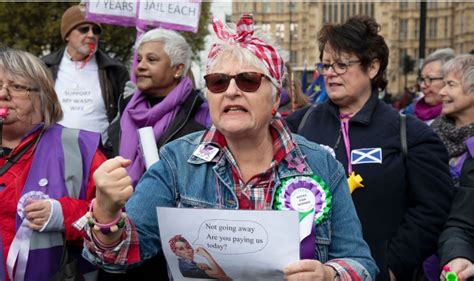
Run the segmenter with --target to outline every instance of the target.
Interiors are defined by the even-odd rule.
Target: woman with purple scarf
[[[192,87],[192,81],[188,78],[187,73],[191,63],[191,49],[185,39],[178,32],[162,29],[154,29],[145,33],[137,42],[138,62],[135,72],[137,89],[126,106],[120,121],[121,132],[119,155],[133,161],[127,170],[135,186],[145,171],[145,162],[139,143],[138,129],[148,126],[152,127],[158,148],[171,141],[189,133],[205,129],[209,122],[207,105]]]
[[[120,136],[119,155],[132,161],[127,171],[135,187],[145,171],[145,164],[143,152],[140,145],[138,129],[149,126],[153,128],[153,132],[158,149],[165,144],[189,133],[205,129],[209,121],[207,105],[194,89],[192,82],[187,75],[191,60],[191,48],[183,37],[178,32],[162,29],[154,29],[145,33],[137,42],[138,63],[135,71],[137,88],[133,95],[123,102],[128,102],[122,114],[120,121]],[[153,258],[150,262],[133,270],[128,271],[126,275],[131,280],[143,280],[144,276],[157,276],[152,273],[154,269],[164,265],[164,258],[161,254]],[[101,280],[117,280],[120,276],[101,272]],[[117,144],[113,150],[117,151]]]
[[[434,119],[441,115],[442,105],[442,101],[439,92],[443,86],[443,77],[441,74],[441,69],[444,63],[445,63],[454,57],[454,50],[447,48],[436,51],[430,54],[424,62],[421,69],[421,75],[416,79],[424,96],[415,102],[414,109],[414,113],[417,118],[423,121],[429,126],[434,120]]]

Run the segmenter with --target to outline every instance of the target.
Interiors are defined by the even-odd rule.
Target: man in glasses
[[[104,52],[98,49],[98,44],[102,29],[99,24],[85,18],[84,6],[76,5],[66,10],[61,19],[61,37],[67,46],[43,58],[45,62],[52,72],[55,80],[55,88],[64,113],[64,117],[60,124],[66,127],[82,129],[102,133],[102,143],[107,152],[112,150],[107,131],[110,123],[117,114],[117,107],[119,95],[123,92],[125,84],[129,79],[129,73],[123,64],[112,59]]]
[[[429,125],[433,122],[433,120],[441,114],[442,106],[442,101],[439,92],[444,85],[443,80],[442,71],[441,71],[443,64],[454,57],[454,51],[448,47],[444,49],[440,49],[430,54],[424,62],[422,66],[420,75],[417,79],[417,82],[423,95],[423,97],[417,100],[414,106],[414,113],[417,118]]]

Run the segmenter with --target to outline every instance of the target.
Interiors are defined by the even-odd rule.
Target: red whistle
[[[5,119],[7,117],[8,113],[8,108],[4,107],[5,108],[0,108],[0,118]]]
[[[91,53],[95,50],[95,44],[93,43],[89,43],[88,46]]]
[[[94,53],[95,48],[95,44],[93,43],[88,43],[89,53],[85,60],[83,61],[82,62],[80,68],[81,69],[89,62],[92,57]]]

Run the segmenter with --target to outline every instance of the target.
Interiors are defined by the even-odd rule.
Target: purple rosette
[[[314,175],[310,176],[298,176],[289,178],[282,181],[280,186],[276,189],[275,197],[274,208],[278,210],[296,210],[291,204],[291,196],[296,190],[301,188],[309,190],[314,196],[315,200],[314,204],[315,216],[315,224],[317,225],[321,223],[327,218],[331,205],[332,197],[328,186],[320,177]]]
[[[28,226],[29,222],[24,213],[24,210],[28,203],[28,199],[39,200],[49,199],[48,195],[39,191],[31,191],[22,195],[17,204],[17,213],[22,221],[16,232],[15,236],[12,242],[8,253],[6,262],[8,275],[11,280],[24,280],[28,259],[30,247],[30,242],[33,231]]]
[[[290,197],[291,199],[291,195],[296,189],[303,188],[309,190],[315,195],[315,204],[314,208],[316,212],[322,209],[323,203],[322,195],[319,191],[317,185],[316,185],[312,182],[310,182],[306,180],[302,180],[298,179],[298,180],[294,182],[290,182],[285,191],[285,208],[286,206],[289,210],[293,210],[295,209],[291,206]]]
[[[318,176],[313,175],[311,176],[298,176],[289,178],[282,181],[280,186],[276,189],[275,197],[274,208],[278,210],[297,210],[300,215],[300,234],[302,234],[300,245],[300,259],[313,259],[315,250],[316,226],[326,219],[330,210],[332,197],[328,187],[324,181]]]

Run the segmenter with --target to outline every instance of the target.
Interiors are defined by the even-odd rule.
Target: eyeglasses
[[[421,85],[422,82],[424,82],[426,86],[430,86],[431,85],[433,81],[439,80],[443,80],[443,77],[433,77],[425,76],[427,77],[420,76],[418,77],[417,78],[417,83]]]
[[[38,91],[38,89],[32,88],[30,88],[26,86],[17,84],[5,85],[0,84],[0,89],[5,89],[10,97],[23,97],[27,96],[29,92],[36,91]]]
[[[329,70],[329,68],[332,68],[335,73],[339,75],[346,73],[350,65],[360,63],[360,60],[353,60],[355,61],[341,62],[335,62],[331,64],[319,63],[316,64],[316,67],[319,73],[323,75],[326,75]]]
[[[227,90],[231,80],[234,79],[236,84],[239,89],[245,92],[254,92],[258,90],[261,84],[262,78],[264,77],[271,81],[269,77],[264,74],[255,72],[243,72],[236,75],[229,75],[221,73],[215,73],[204,76],[206,83],[207,88],[214,93],[221,93]]]
[[[83,26],[76,28],[81,34],[87,34],[91,29],[93,33],[95,35],[100,35],[102,31],[100,27],[96,25],[86,25],[88,26]]]

